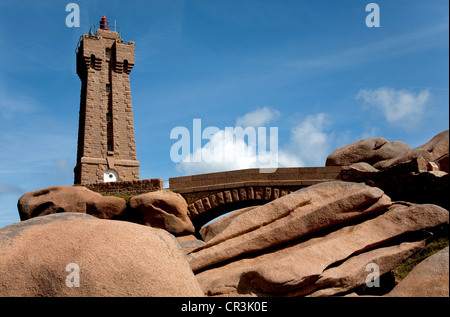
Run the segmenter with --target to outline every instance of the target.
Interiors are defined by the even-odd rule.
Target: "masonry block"
[[[216,193],[216,195],[218,204],[220,204],[220,205],[225,203],[224,194],[223,192],[220,192]]]
[[[280,189],[276,188],[273,188],[273,198],[276,199],[280,197]]]
[[[272,188],[268,187],[266,187],[264,191],[264,199],[266,200],[270,200],[272,196]]]
[[[240,200],[239,195],[239,191],[237,189],[233,189],[231,192],[233,201],[238,201]]]
[[[219,206],[218,200],[216,194],[214,194],[209,196],[209,201],[212,208],[214,208],[218,206]]]
[[[239,198],[241,201],[246,200],[247,200],[247,192],[246,188],[240,188],[239,191]]]
[[[254,192],[254,191],[253,187],[248,187],[247,190],[247,197],[250,201],[251,200],[255,199]]]
[[[194,204],[190,204],[188,207],[189,215],[187,215],[191,218],[192,218],[198,215],[199,214]]]
[[[206,211],[212,208],[209,198],[210,197],[204,197],[203,199],[202,197],[203,208],[204,206],[205,211]]]
[[[205,208],[204,208],[202,200],[197,200],[194,204],[198,214],[203,213],[205,210]]]
[[[233,200],[231,192],[227,190],[228,191],[224,191],[224,197],[225,203],[229,203],[233,202]]]
[[[254,192],[256,201],[257,200],[263,200],[264,198],[264,188],[262,187],[254,187]]]

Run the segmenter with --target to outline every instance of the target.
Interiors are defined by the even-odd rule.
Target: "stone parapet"
[[[87,188],[93,191],[103,194],[107,194],[127,196],[133,196],[149,192],[157,191],[162,190],[163,186],[163,180],[159,178],[150,179],[127,181],[116,182],[100,183],[89,184],[83,185]]]
[[[331,166],[329,167],[308,167],[286,168],[278,168],[274,173],[261,173],[259,169],[250,169],[222,172],[171,178],[169,180],[170,189],[182,193],[189,192],[213,190],[218,190],[230,188],[254,186],[309,186],[320,182],[338,180],[342,179],[342,171],[345,167],[337,166]]]

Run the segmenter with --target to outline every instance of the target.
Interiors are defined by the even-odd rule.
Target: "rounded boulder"
[[[348,166],[355,163],[365,162],[371,165],[384,160],[391,159],[409,152],[412,148],[407,144],[400,141],[392,141],[388,142],[385,138],[377,137],[379,138],[371,138],[360,140],[340,148],[329,155],[326,161],[326,166]]]
[[[188,206],[186,201],[180,194],[166,190],[162,190],[143,194],[130,198],[130,207],[136,211],[142,216],[144,225],[164,229],[177,236],[189,234],[195,232],[195,229],[188,215]]]
[[[21,220],[26,220],[34,217],[47,215],[56,213],[71,212],[83,213],[92,215],[102,219],[109,219],[122,214],[126,207],[126,203],[124,199],[110,196],[104,196],[81,186],[53,186],[26,193],[19,198],[18,205],[18,209]]]
[[[204,296],[176,239],[166,231],[123,221],[99,219],[89,215],[77,213],[60,213],[35,218],[10,225],[0,229],[0,296],[69,296],[96,297],[115,296],[119,297],[130,296]]]

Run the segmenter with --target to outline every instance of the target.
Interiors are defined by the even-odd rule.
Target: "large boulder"
[[[350,256],[375,247],[409,232],[424,230],[449,222],[448,211],[440,207],[432,205],[416,205],[409,207],[399,207],[392,209],[380,216],[357,225],[340,229],[325,236],[312,239],[306,242],[306,245],[298,244],[288,254],[261,263],[245,273],[246,277],[252,285],[269,293],[284,292],[299,288],[317,279],[326,268],[335,263],[343,260]]]
[[[257,207],[239,214],[218,234],[206,242],[206,244],[190,253],[188,257],[191,267],[195,271],[216,263],[222,262],[242,254],[258,251],[305,236],[313,232],[378,211],[387,209],[391,204],[391,200],[380,189],[361,184],[346,182],[326,182],[303,189],[282,197],[262,206]]]
[[[26,220],[34,217],[47,215],[55,213],[68,212],[72,212],[89,214],[104,219],[109,219],[122,214],[126,207],[126,203],[124,199],[110,196],[104,196],[81,186],[53,186],[26,193],[19,198],[18,205],[18,209],[21,220]]]
[[[131,208],[140,213],[143,219],[143,224],[153,227],[164,229],[175,235],[184,235],[195,232],[195,229],[188,215],[188,206],[186,201],[180,194],[165,190],[146,193],[131,198],[129,203]]]
[[[165,231],[123,221],[99,219],[89,215],[77,213],[60,213],[35,218],[10,225],[0,229],[0,290],[0,296],[123,296],[202,296],[203,294],[175,238]]]
[[[382,287],[380,280],[381,276],[389,272],[399,265],[408,258],[422,249],[426,246],[426,240],[407,242],[396,245],[378,248],[354,256],[337,266],[326,269],[312,286],[301,290],[302,293],[309,292],[313,290],[317,290],[307,296],[312,297],[321,297],[330,296],[345,292],[361,285],[367,284],[367,280],[369,273],[376,270],[379,279],[374,276],[369,281],[379,283],[378,287]]]
[[[379,137],[375,138],[371,138],[360,140],[340,148],[336,150],[327,157],[326,166],[348,166],[355,163],[365,162],[371,165],[377,162],[397,157],[410,151],[411,147],[405,143],[400,141],[393,141],[389,142],[384,138]]]
[[[430,141],[423,145],[413,149],[403,154],[389,159],[382,160],[372,165],[378,169],[386,169],[402,163],[404,163],[414,159],[420,157],[420,156],[428,162],[432,162],[437,161],[449,153],[449,130],[446,130],[433,137]]]
[[[225,296],[244,296],[305,295],[316,292],[315,296],[324,296],[346,291],[361,284],[362,268],[372,262],[377,263],[382,270],[389,270],[397,265],[422,246],[423,231],[449,222],[448,211],[435,205],[425,205],[395,204],[386,211],[375,217],[336,229],[327,234],[314,235],[285,244],[231,260],[218,265],[205,268],[199,271],[196,276],[205,294]],[[421,239],[416,243],[410,240],[415,237]],[[297,223],[291,227],[296,229]],[[405,242],[414,244],[401,244]]]
[[[392,297],[449,297],[449,247],[447,247],[429,257],[417,265],[387,296]]]
[[[443,172],[449,173],[450,172],[449,167],[449,153],[447,153],[436,160],[434,161],[438,166],[440,171],[445,171]]]
[[[249,207],[245,207],[234,211],[228,214],[223,216],[211,223],[200,228],[199,232],[204,242],[207,242],[222,232],[234,219],[242,214],[255,208],[258,206],[251,206]]]

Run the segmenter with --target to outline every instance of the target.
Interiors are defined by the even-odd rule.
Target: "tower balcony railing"
[[[89,31],[88,36],[93,38],[97,38],[97,30],[100,29],[100,23],[96,23],[91,27]],[[119,38],[122,42],[120,27],[115,25],[110,25],[108,26],[108,30],[117,32],[119,34]],[[83,35],[81,35],[76,46],[75,53],[77,53],[80,45],[83,38]]]

